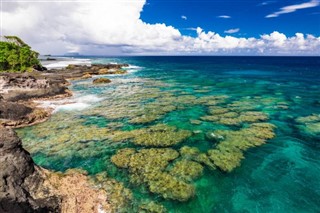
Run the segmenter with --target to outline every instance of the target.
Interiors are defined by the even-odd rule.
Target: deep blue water
[[[36,162],[46,168],[63,171],[70,168],[81,168],[86,170],[93,176],[101,172],[107,172],[109,176],[117,180],[133,191],[134,198],[132,202],[133,207],[144,200],[153,200],[165,206],[169,212],[298,212],[320,212],[320,61],[320,57],[108,57],[85,57],[92,59],[93,63],[127,63],[137,67],[130,67],[127,75],[109,76],[113,83],[96,87],[91,84],[92,79],[72,81],[72,90],[75,94],[74,104],[58,110],[49,121],[39,125],[20,129],[19,133],[23,138],[24,145],[32,154]],[[101,131],[107,128],[109,132],[116,131],[126,131],[144,128],[159,124],[164,124],[197,133],[171,148],[178,150],[184,146],[196,147],[203,153],[218,146],[206,137],[207,132],[222,129],[237,132],[251,124],[245,121],[237,125],[227,125],[217,121],[209,121],[201,118],[209,114],[210,106],[205,102],[195,102],[203,97],[226,97],[224,102],[216,106],[241,114],[247,111],[263,113],[269,117],[265,121],[276,126],[274,138],[266,141],[263,145],[248,149],[243,152],[244,158],[239,166],[229,172],[225,172],[220,169],[210,170],[205,165],[203,175],[190,183],[196,188],[195,196],[185,202],[167,200],[156,194],[152,193],[144,186],[138,186],[129,182],[128,170],[116,167],[109,159],[117,150],[127,147],[138,149],[149,147],[134,145],[131,140],[116,143],[109,134]],[[146,123],[135,123],[130,120],[136,117],[154,115],[152,110],[141,110],[149,107],[150,103],[156,103],[154,110],[162,111],[162,107],[174,106],[174,109],[158,114],[156,119]],[[201,121],[197,125],[190,120]]]

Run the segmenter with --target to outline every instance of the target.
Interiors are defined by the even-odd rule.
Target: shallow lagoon
[[[125,201],[113,201],[122,203],[120,211],[141,211],[141,204],[154,201],[162,205],[170,212],[319,212],[320,194],[320,85],[320,59],[304,57],[176,57],[134,57],[130,58],[90,58],[97,63],[119,62],[135,65],[129,69],[129,74],[109,76],[113,83],[99,86],[91,84],[92,79],[73,81],[71,89],[75,94],[68,105],[58,107],[56,112],[48,122],[18,130],[19,135],[23,138],[24,147],[31,153],[36,163],[46,168],[61,171],[71,168],[81,168],[89,172],[92,177],[101,177],[102,171],[105,178],[113,178],[122,183],[133,192],[132,199]],[[115,164],[111,162],[118,151],[125,148],[132,148],[136,154],[121,158],[137,164]],[[181,151],[183,147],[198,149],[198,155],[186,155]],[[154,148],[158,150],[172,149],[170,158],[150,150]],[[143,155],[149,163],[140,164],[141,149],[158,159],[148,158],[148,154]],[[161,181],[172,182],[172,188],[164,189]],[[175,191],[179,187],[191,193],[182,194]],[[196,169],[188,172],[185,160]],[[265,122],[275,127],[266,127]],[[257,129],[256,124],[264,126]]]

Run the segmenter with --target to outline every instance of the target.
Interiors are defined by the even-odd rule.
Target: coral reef
[[[123,141],[128,139],[132,139],[132,142],[137,145],[145,146],[162,147],[166,147],[174,145],[179,143],[191,136],[191,132],[186,130],[179,130],[175,127],[162,124],[158,124],[148,128],[144,128],[130,131],[122,131],[114,132],[113,141]]]
[[[268,115],[262,112],[256,111],[247,111],[242,108],[241,109],[235,108],[235,101],[232,106],[231,108],[228,104],[228,107],[215,106],[211,106],[207,109],[210,115],[202,116],[201,119],[205,121],[211,121],[220,124],[230,126],[240,126],[244,124],[245,123],[251,123],[265,121],[269,119]]]
[[[151,148],[153,149],[142,149],[133,153],[134,149],[127,149],[123,151],[119,150],[116,155],[112,156],[111,161],[121,168],[128,168],[130,175],[130,179],[133,183],[140,184],[146,184],[149,190],[154,193],[159,194],[166,199],[171,199],[181,201],[185,201],[191,198],[194,194],[194,187],[166,172],[165,170],[169,163],[171,161],[179,157],[179,153],[172,149],[167,148],[159,149]]]
[[[311,136],[319,136],[320,134],[320,114],[313,114],[308,116],[302,117],[300,117],[296,119],[296,122],[299,123],[298,128],[305,133]]]
[[[211,161],[206,153],[201,153],[199,149],[195,147],[183,146],[180,150],[180,152],[182,159],[189,160],[191,160],[197,162],[206,166],[210,169],[212,170],[216,169],[216,167],[212,161]]]
[[[211,161],[222,170],[228,172],[239,166],[241,161],[244,157],[243,152],[250,148],[262,145],[267,141],[265,140],[271,139],[275,137],[274,128],[276,127],[272,124],[268,123],[254,123],[245,128],[243,128],[237,131],[229,130],[220,130],[214,131],[214,134],[222,136],[224,139],[216,147],[216,148],[208,151],[208,155]]]
[[[123,184],[107,176],[106,172],[101,172],[103,173],[96,174],[93,179],[95,185],[98,185],[107,192],[108,201],[110,204],[110,208],[111,212],[125,212],[132,211],[132,206],[133,196],[131,191],[127,188],[125,188]]]
[[[296,119],[296,122],[304,124],[309,123],[311,123],[320,122],[320,114],[313,114],[308,116],[302,117],[300,117]]]
[[[179,178],[180,179],[187,181],[191,181],[196,179],[200,177],[201,176],[203,171],[203,167],[198,163],[193,161],[187,160],[183,160],[175,163],[174,165],[169,171],[170,174]]]
[[[139,210],[140,213],[166,213],[167,211],[165,207],[164,206],[153,201],[146,201],[146,202],[140,205]]]
[[[236,149],[231,149],[225,148],[227,149],[218,149],[210,150],[208,151],[208,155],[211,161],[218,167],[222,170],[228,172],[230,172],[235,168],[239,166],[242,159],[244,158],[242,153],[240,150]]]

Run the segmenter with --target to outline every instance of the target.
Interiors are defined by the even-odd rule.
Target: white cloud
[[[18,35],[36,50],[44,54],[62,54],[68,52],[79,52],[83,54],[108,55],[134,54],[141,55],[163,55],[182,54],[243,55],[320,55],[320,37],[298,33],[291,37],[278,32],[263,35],[257,38],[251,38],[228,36],[222,36],[212,31],[206,32],[199,27],[194,29],[197,33],[195,37],[182,35],[178,29],[162,23],[152,24],[145,23],[140,18],[140,14],[147,0],[107,0],[103,1],[44,2],[35,3],[21,2],[12,3],[3,1],[3,33],[7,35]]]
[[[320,5],[320,1],[318,0],[312,0],[309,2],[294,5],[286,6],[279,9],[281,10],[270,14],[265,17],[267,18],[272,18],[277,17],[282,14],[291,13],[292,13],[298,10],[303,9],[315,7]]]
[[[227,19],[231,18],[231,16],[225,15],[221,15],[217,17],[220,18]]]
[[[223,32],[226,33],[231,34],[236,33],[240,31],[240,28],[236,28],[232,29],[226,30]]]
[[[180,17],[185,20],[187,20],[187,17],[183,15]]]
[[[263,2],[257,5],[260,6],[264,6],[277,2],[275,1],[267,1]]]

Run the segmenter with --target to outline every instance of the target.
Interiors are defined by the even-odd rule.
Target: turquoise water
[[[46,168],[58,171],[64,171],[71,168],[80,168],[86,170],[93,177],[102,172],[122,183],[133,192],[133,199],[119,211],[134,212],[141,203],[152,200],[164,206],[170,212],[320,212],[320,74],[320,58],[314,57],[148,57],[115,58],[100,58],[92,57],[93,63],[128,63],[135,66],[128,68],[129,74],[108,76],[112,80],[111,84],[95,86],[91,83],[93,79],[72,81],[71,89],[75,96],[62,106],[57,103],[53,103],[57,108],[51,119],[44,123],[18,130],[19,135],[23,138],[23,145],[32,155],[35,162]],[[218,168],[212,169],[204,163],[200,163],[203,168],[202,175],[186,182],[195,188],[195,194],[186,201],[179,201],[175,199],[165,199],[161,193],[151,193],[147,183],[137,184],[130,181],[130,170],[117,167],[110,159],[117,151],[128,147],[136,150],[159,147],[159,144],[148,145],[146,137],[141,145],[134,141],[140,136],[123,139],[116,139],[115,135],[142,130],[141,136],[151,134],[149,128],[161,123],[176,128],[175,133],[168,131],[169,138],[163,138],[163,143],[170,141],[177,131],[187,131],[186,137],[174,144],[166,146],[178,151],[185,146],[192,147],[209,156],[208,150],[219,150],[219,143],[228,145],[248,140],[253,143],[261,138],[243,136],[242,130],[251,129],[252,123],[269,123],[277,127],[272,130],[273,137],[264,137],[268,132],[262,128],[263,142],[239,150],[243,155],[239,165],[234,164],[230,171],[224,170],[217,160],[212,160]],[[211,140],[208,134],[212,132],[222,134],[221,131],[226,134],[221,141]],[[180,157],[169,163],[165,171],[169,171],[182,157],[181,153]],[[214,114],[218,109],[223,109],[230,113]],[[206,116],[220,115],[218,120]],[[251,116],[253,112],[258,114],[259,118]],[[232,114],[236,114],[230,119],[223,120]],[[178,174],[175,178],[183,180]],[[249,114],[245,119],[238,119]],[[233,152],[227,156],[233,157]]]

